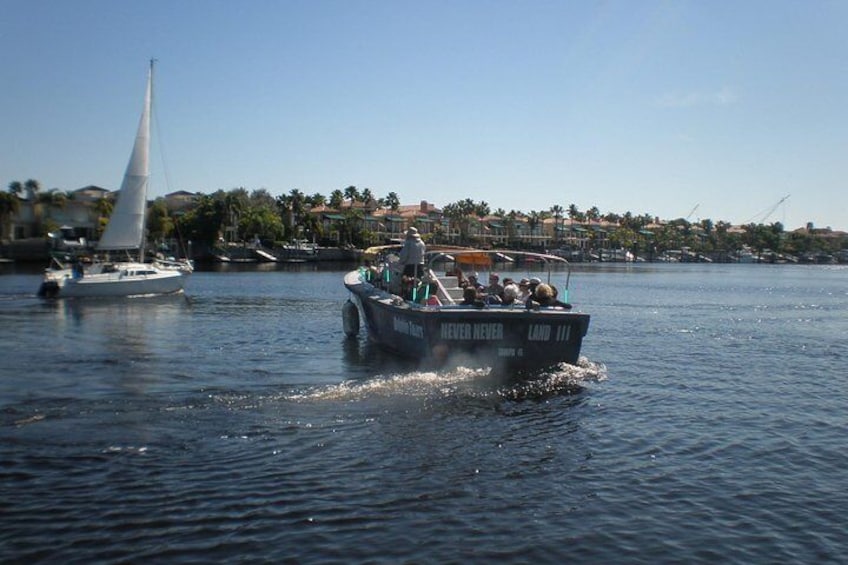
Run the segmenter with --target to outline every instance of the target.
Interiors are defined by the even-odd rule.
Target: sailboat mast
[[[150,119],[152,115],[153,99],[153,75],[155,58],[151,58],[149,62],[149,66],[146,97],[145,98],[146,108],[145,108],[148,118],[148,130],[147,135],[148,153],[149,155],[150,133]],[[145,252],[147,233],[146,223],[147,215],[147,199],[145,190],[144,203],[142,207],[141,232],[142,236],[139,251],[139,256],[138,261],[145,262]],[[149,168],[148,170],[148,176],[146,184],[149,189]]]

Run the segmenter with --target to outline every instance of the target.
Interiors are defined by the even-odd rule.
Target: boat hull
[[[578,361],[583,338],[588,330],[590,315],[557,308],[541,308],[537,310],[527,310],[521,305],[513,307],[493,306],[478,308],[457,305],[434,307],[422,306],[405,301],[366,282],[360,282],[358,272],[351,272],[345,278],[345,284],[357,300],[370,339],[399,354],[438,366],[451,365],[487,366],[497,370],[522,372],[540,370],[561,363],[574,364]]]
[[[186,274],[176,270],[163,270],[147,268],[137,274],[126,270],[120,270],[116,272],[87,274],[82,277],[75,277],[72,271],[68,269],[50,271],[46,273],[38,294],[44,298],[117,297],[170,294],[183,291]]]

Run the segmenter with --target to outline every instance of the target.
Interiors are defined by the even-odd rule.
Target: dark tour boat
[[[376,260],[346,274],[343,281],[357,303],[348,300],[343,310],[345,331],[348,336],[358,335],[360,311],[370,340],[401,355],[437,366],[483,366],[498,371],[523,373],[537,371],[562,363],[577,364],[583,339],[587,332],[590,318],[589,314],[572,311],[570,303],[558,301],[550,305],[533,304],[528,309],[522,301],[504,305],[496,300],[463,300],[463,273],[459,265],[491,268],[498,262],[509,264],[513,274],[522,265],[546,277],[549,285],[552,273],[566,272],[565,286],[559,293],[566,302],[570,274],[568,262],[557,256],[523,252],[499,252],[463,249],[446,249],[427,251],[422,273],[415,277],[402,276],[403,266],[397,262],[396,246],[368,250],[379,255]],[[439,304],[428,304],[431,293],[436,294]]]

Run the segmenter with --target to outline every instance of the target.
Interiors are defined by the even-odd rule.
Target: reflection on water
[[[46,307],[55,309],[58,320],[69,320],[75,323],[80,323],[87,318],[92,321],[120,321],[128,327],[142,323],[146,320],[167,322],[168,317],[174,318],[182,314],[191,304],[190,299],[183,292],[167,295],[143,297],[87,298],[44,301]]]

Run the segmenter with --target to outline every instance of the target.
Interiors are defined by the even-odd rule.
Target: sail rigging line
[[[155,148],[162,171],[162,177],[164,178],[165,196],[173,192],[170,172],[168,164],[165,158],[165,146],[164,137],[160,123],[158,113],[158,105],[151,103],[151,116],[152,120],[151,137],[155,139],[155,143],[152,144]],[[177,218],[173,217],[174,223],[174,228],[176,232],[176,237],[179,249],[178,249],[186,258],[190,259],[189,254],[189,250],[180,229],[180,223]],[[151,58],[151,66],[159,59]],[[155,176],[152,172],[150,176]]]

